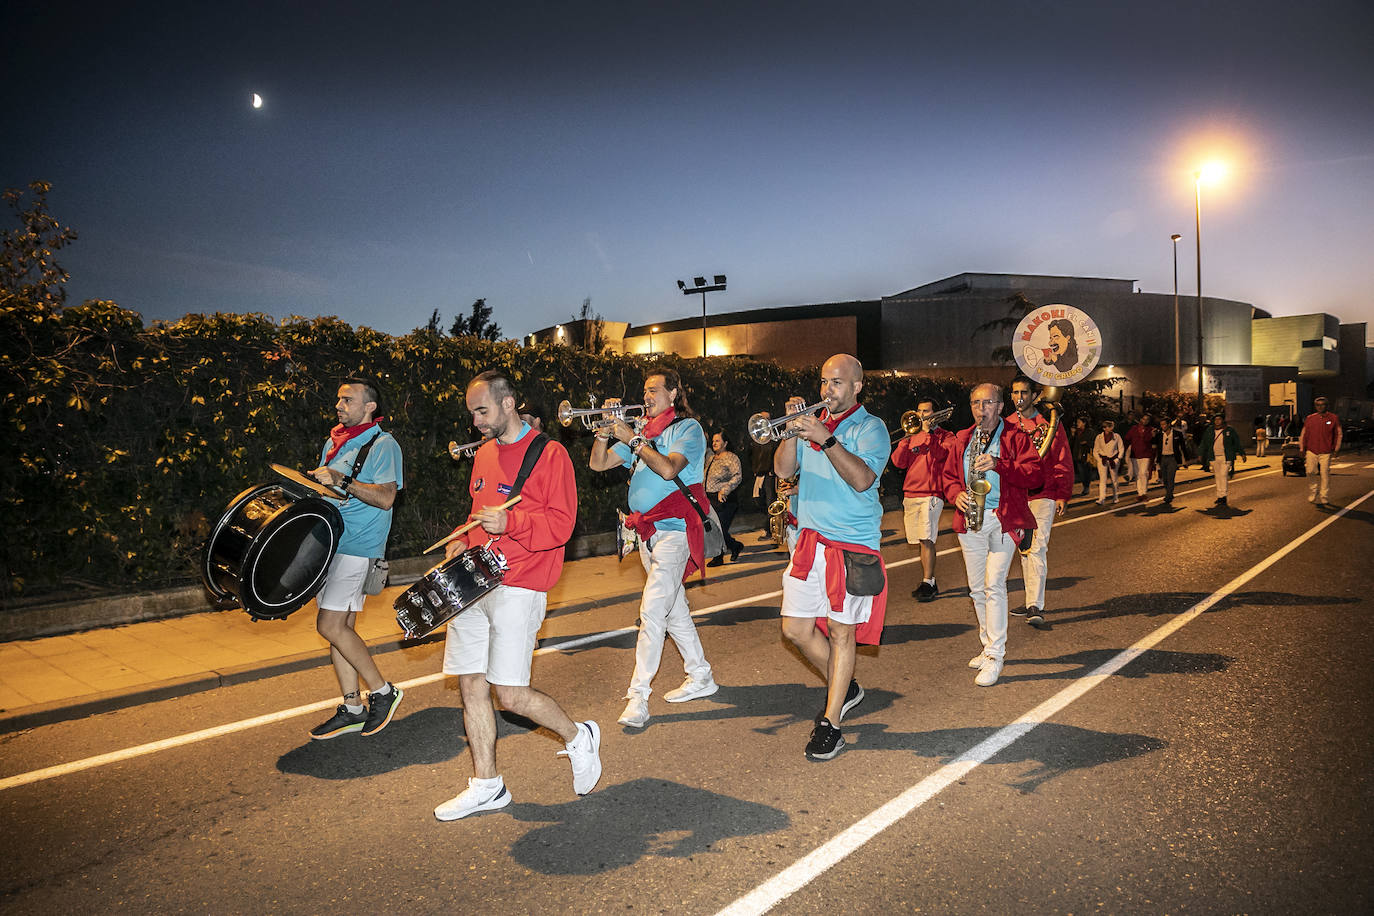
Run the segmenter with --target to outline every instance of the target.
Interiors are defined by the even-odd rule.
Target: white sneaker
[[[572,767],[574,788],[578,795],[586,795],[596,786],[602,772],[602,766],[599,756],[600,731],[596,723],[591,720],[578,724],[578,736],[571,742],[566,744],[566,749],[557,754],[568,757]]]
[[[1003,668],[1003,660],[999,658],[986,657],[975,679],[975,685],[983,687],[993,686],[997,681]]]
[[[435,808],[434,815],[439,821],[449,821],[456,820],[477,812],[502,808],[510,804],[513,798],[504,785],[503,778],[499,776],[492,779],[468,778],[468,788],[458,795]]]
[[[643,727],[649,720],[650,716],[647,706],[647,698],[637,693],[632,693],[627,696],[628,703],[618,720],[619,724],[631,727]]]
[[[680,687],[668,692],[664,696],[665,701],[672,703],[679,703],[709,696],[718,691],[718,686],[714,681],[712,675],[708,674],[701,681],[688,676]]]
[[[972,669],[980,669],[987,658],[986,654],[981,653],[969,660],[968,667]]]

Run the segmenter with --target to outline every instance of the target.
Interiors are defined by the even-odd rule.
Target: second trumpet
[[[828,403],[823,400],[787,414],[772,421],[762,412],[753,415],[748,419],[747,430],[750,436],[756,443],[765,444],[797,436],[797,430],[787,428],[788,423],[799,416],[817,412]]]
[[[569,400],[564,399],[557,408],[557,418],[564,427],[570,426],[575,418],[580,418],[587,429],[596,429],[613,424],[616,420],[627,420],[641,417],[645,409],[643,405],[628,405],[618,404],[596,407],[594,398],[590,408],[573,408]]]

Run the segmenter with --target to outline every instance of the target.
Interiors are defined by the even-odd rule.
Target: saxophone
[[[779,495],[767,508],[769,519],[769,531],[778,549],[785,549],[787,544],[786,532],[788,523],[787,518],[790,508],[791,497],[787,495]],[[797,476],[784,479],[779,482],[779,490],[795,488],[797,481]]]
[[[986,451],[990,444],[992,434],[975,427],[968,451],[967,473],[968,489],[972,496],[972,504],[965,514],[966,527],[969,532],[976,532],[981,529],[985,508],[986,497],[991,491],[991,483],[985,479],[985,472],[972,469],[976,459]]]

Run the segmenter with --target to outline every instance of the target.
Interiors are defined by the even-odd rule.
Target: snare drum
[[[482,598],[501,584],[507,569],[505,557],[500,551],[484,544],[469,549],[434,567],[398,597],[394,604],[398,623],[407,638],[414,639],[427,635]]]
[[[201,573],[205,586],[216,600],[233,600],[255,619],[282,619],[309,602],[321,588],[344,531],[344,523],[336,502],[290,480],[248,488],[233,499],[204,546]]]

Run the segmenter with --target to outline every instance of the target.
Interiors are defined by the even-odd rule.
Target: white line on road
[[[766,882],[718,912],[717,916],[742,916],[765,913],[867,843],[870,839],[900,820],[1039,725],[1054,716],[1117,671],[1215,605],[1374,494],[1374,489],[1313,527],[1206,598],[1068,686],[877,809]]]
[[[0,779],[1,791],[216,738],[334,708],[337,700],[327,700],[304,705],[78,760]],[[638,631],[634,626],[584,635],[536,649],[535,655],[548,654],[603,642]],[[692,616],[702,616],[737,607],[755,604],[779,598],[782,590],[774,590],[719,604],[693,612]],[[441,672],[400,682],[399,686],[404,690],[441,681],[444,676]],[[1057,522],[1055,528],[1122,511],[1129,507],[1123,506]],[[918,555],[884,564],[890,569],[920,561]],[[1211,488],[1209,484],[1195,490],[1181,491],[1178,496]],[[938,552],[941,556],[959,551],[956,546]],[[1261,475],[1249,475],[1247,480]]]

